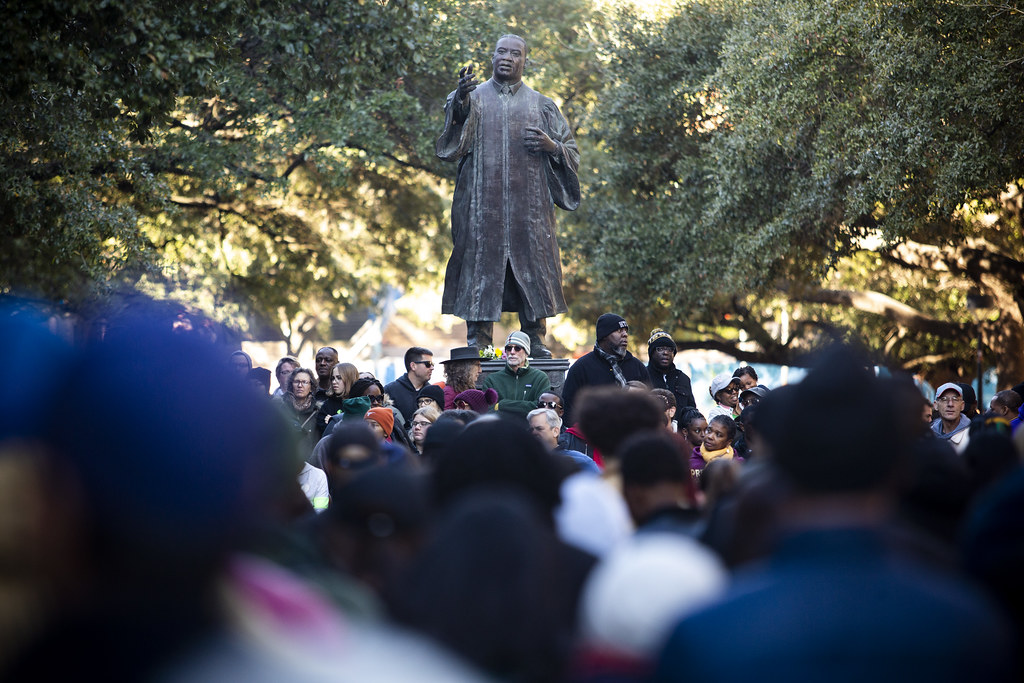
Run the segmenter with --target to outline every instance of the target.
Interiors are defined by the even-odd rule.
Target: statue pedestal
[[[529,367],[541,370],[547,374],[551,383],[552,391],[561,396],[566,373],[570,365],[569,360],[552,358],[553,359],[529,359]],[[478,380],[478,387],[482,382],[485,376],[489,373],[502,370],[505,366],[505,362],[502,358],[493,360],[481,360],[481,374]]]

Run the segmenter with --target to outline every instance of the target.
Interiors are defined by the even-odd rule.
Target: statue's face
[[[526,56],[526,47],[524,43],[516,38],[504,37],[498,41],[492,59],[493,75],[495,80],[499,82],[513,84],[521,80]]]

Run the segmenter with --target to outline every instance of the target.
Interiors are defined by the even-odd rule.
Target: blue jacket
[[[834,528],[798,533],[782,542],[767,566],[739,577],[722,600],[684,619],[672,633],[661,654],[654,680],[659,683],[673,681],[827,681],[834,682],[973,681],[1015,681],[1012,640],[1008,629],[989,602],[967,584],[911,563],[889,550],[881,532],[866,528]]]

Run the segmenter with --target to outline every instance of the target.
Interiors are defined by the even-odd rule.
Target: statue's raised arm
[[[460,69],[458,85],[456,90],[453,104],[456,110],[452,113],[457,123],[463,123],[470,109],[470,93],[476,89],[478,83],[472,65]]]

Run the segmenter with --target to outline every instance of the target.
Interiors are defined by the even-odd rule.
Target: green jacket
[[[483,388],[493,388],[499,394],[499,401],[496,407],[499,411],[521,415],[525,417],[531,410],[536,409],[540,395],[551,390],[550,380],[545,372],[529,367],[521,368],[514,372],[506,365],[502,370],[491,373],[486,376],[482,384]]]

